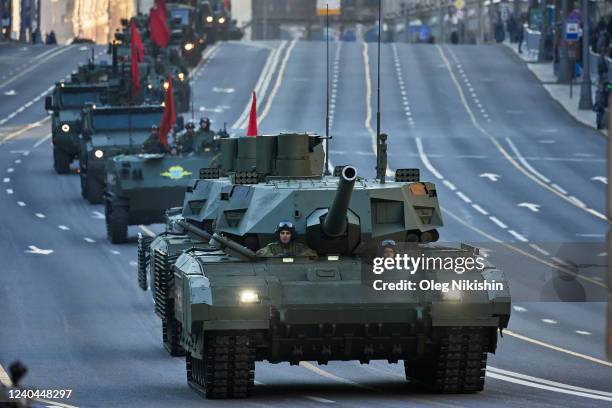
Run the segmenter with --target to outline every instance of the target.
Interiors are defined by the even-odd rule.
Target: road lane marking
[[[533,249],[546,256],[550,256],[550,252],[547,251],[536,244],[535,244],[532,243],[528,245]]]
[[[579,330],[574,331],[578,334],[583,335],[591,335],[591,333],[587,331]]]
[[[454,191],[456,190],[456,186],[448,180],[444,179],[443,181],[442,179],[443,184],[452,191]]]
[[[596,181],[600,181],[602,183],[607,185],[608,184],[608,180],[607,177],[601,176],[594,176],[596,177],[592,177],[591,180]]]
[[[26,203],[22,201],[18,201],[17,204],[17,205],[21,207],[25,207],[26,205]]]
[[[9,189],[11,188],[7,189],[6,188],[6,193],[10,195],[14,193],[13,189]]]
[[[272,102],[277,94],[283,80],[285,70],[292,52],[296,44],[297,44],[297,40],[293,40],[288,48],[286,52],[283,60],[281,64],[277,78],[273,88],[270,94],[265,103],[265,106],[262,112],[257,119],[258,123],[262,123],[268,114],[272,104]]]
[[[467,222],[461,217],[444,207],[442,207],[443,213],[448,215],[467,228],[483,236],[488,239],[501,245],[522,255],[549,267],[558,270],[575,277],[607,289],[607,285],[597,281],[597,280],[578,274],[576,272],[561,265],[550,262],[524,250],[499,239],[496,237],[474,226]],[[505,334],[508,331],[504,331]]]
[[[318,367],[315,366],[309,362],[303,361],[299,363],[300,366],[309,370],[323,377],[342,383],[350,385],[356,387],[372,391],[378,391],[371,387],[364,385],[358,383],[348,379],[341,377],[335,375]]]
[[[456,194],[465,202],[469,204],[473,201],[463,193],[461,191],[457,191]]]
[[[70,230],[70,228],[64,225],[59,225],[58,228],[65,231],[68,230]]]
[[[83,240],[89,243],[95,243],[96,241],[94,239],[87,237],[82,238],[85,239]]]
[[[53,136],[51,135],[53,134],[49,133],[41,139],[36,142],[33,146],[32,148],[34,149],[38,147],[42,144],[48,140]]]
[[[444,178],[440,172],[435,168],[433,166],[429,160],[429,158],[425,155],[421,139],[420,137],[416,137],[415,140],[417,146],[417,150],[420,158],[423,163],[428,170],[437,178],[442,180]]]
[[[536,213],[539,212],[540,205],[533,203],[526,202],[522,202],[522,203],[517,204],[518,207],[530,209],[529,210]]]
[[[515,237],[518,240],[522,242],[528,242],[528,239],[522,235],[515,231],[510,229],[508,232],[509,233]]]
[[[597,358],[573,351],[557,346],[535,339],[528,337],[512,331],[505,329],[503,333],[527,342],[541,346],[547,348],[570,355],[579,358],[609,367],[612,367],[612,362],[607,361],[603,360]]]
[[[50,120],[50,116],[46,116],[46,117],[42,119],[37,122],[27,125],[22,128],[21,129],[11,133],[6,136],[1,140],[0,141],[0,146],[4,144],[10,140],[25,133],[33,128],[41,126],[44,123]],[[25,152],[24,155],[26,155]]]
[[[515,305],[514,307],[513,305],[513,309],[518,312],[526,312],[527,310],[526,308],[519,306]]]
[[[66,46],[57,48],[54,52],[46,56],[40,60],[33,64],[29,65],[29,67],[23,70],[19,70],[18,72],[11,76],[11,78],[0,84],[0,88],[2,88],[29,72],[35,68],[36,68],[48,60],[53,58],[71,49],[73,45]]]
[[[92,218],[97,219],[105,219],[105,215],[98,211],[92,211]]]
[[[599,218],[607,221],[607,217],[593,209],[578,205],[545,182],[533,173],[529,171],[529,167],[523,165],[515,160],[499,142],[499,141],[480,125],[468,103],[462,88],[455,75],[448,59],[440,46],[436,45],[438,52],[445,64],[450,76],[456,87],[459,94],[460,99],[474,126],[478,130],[490,140],[497,149],[504,157],[508,161],[520,172],[535,183],[575,206]],[[543,176],[536,172],[539,176]]]
[[[38,218],[39,218],[43,219],[47,217],[42,213],[37,213],[34,215]]]
[[[472,204],[472,207],[477,211],[486,216],[489,214],[489,213],[477,204]]]
[[[495,373],[521,379],[565,389],[584,392],[603,396],[612,397],[612,393],[604,391],[597,390],[580,387],[562,383],[528,375],[506,370],[491,366],[487,366],[487,370]]]
[[[594,394],[555,387],[547,385],[534,382],[528,381],[513,377],[507,376],[493,372],[487,372],[488,377],[525,386],[533,388],[536,388],[550,391],[560,393],[578,396],[594,399],[608,401],[612,401],[612,398]]]
[[[559,323],[555,320],[546,318],[541,319],[542,322],[549,324],[555,324]]]
[[[288,42],[284,41],[277,47],[271,49],[259,77],[254,89],[261,103],[262,103],[267,91],[270,81],[270,77],[276,70],[281,52]],[[238,129],[242,129],[245,125],[250,111],[251,99],[250,97],[243,111],[231,128]]]
[[[484,178],[488,178],[490,181],[495,182],[500,178],[500,175],[493,173],[483,173],[478,177]]]
[[[507,225],[502,222],[497,218],[494,216],[490,216],[489,219],[501,228],[504,229],[508,228],[507,227]]]
[[[4,179],[3,177],[3,181],[4,183],[8,183],[10,182],[10,178],[6,177]]]
[[[38,246],[31,245],[27,247],[30,249],[24,251],[24,252],[33,254],[48,255],[53,253],[55,251],[51,249],[43,249],[36,247]]]

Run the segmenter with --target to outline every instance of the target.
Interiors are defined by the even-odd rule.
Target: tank
[[[107,160],[106,169],[105,212],[106,216],[107,236],[112,243],[123,243],[127,242],[128,225],[160,223],[164,221],[164,213],[166,209],[180,205],[183,201],[186,189],[191,179],[196,176],[201,168],[214,167],[218,149],[207,148],[187,155],[155,154],[120,155]]]
[[[86,104],[98,104],[107,98],[108,83],[94,84],[76,84],[60,82],[56,84],[51,94],[45,98],[45,110],[51,112],[51,127],[53,151],[54,168],[58,174],[69,174],[71,162],[77,157],[79,149],[78,137],[81,130],[81,111]]]
[[[150,134],[152,125],[160,125],[164,107],[160,105],[119,106],[107,106],[99,107],[95,105],[83,109],[81,120],[82,124],[82,135],[79,146],[79,161],[82,196],[93,204],[99,204],[103,202],[103,195],[106,182],[105,173],[107,161],[120,154],[134,154],[140,152],[142,145]]]
[[[226,148],[225,158],[233,158],[233,172],[229,173],[229,184],[222,187],[212,233],[187,224],[189,232],[211,243],[205,248],[189,248],[177,257],[172,268],[165,267],[153,270],[156,311],[167,322],[172,322],[174,349],[185,353],[188,384],[207,398],[244,398],[253,389],[255,361],[298,364],[302,361],[316,361],[322,364],[336,360],[403,362],[407,380],[438,392],[475,392],[483,389],[487,354],[496,351],[497,331],[506,328],[510,317],[510,299],[504,273],[485,261],[482,272],[470,274],[470,279],[480,284],[498,282],[505,283],[501,289],[475,292],[463,291],[421,290],[382,294],[375,290],[373,269],[379,244],[388,239],[405,242],[404,253],[433,257],[475,258],[479,249],[463,244],[455,248],[434,243],[443,224],[435,184],[421,180],[417,169],[397,169],[394,180],[364,179],[353,166],[338,166],[333,177],[322,177],[322,139],[316,135],[287,134],[276,136],[258,136],[253,142]],[[256,250],[275,240],[275,229],[280,220],[290,220],[295,226],[299,242],[315,251],[317,256],[261,256]],[[442,285],[450,279],[442,270],[416,271],[416,277]]]

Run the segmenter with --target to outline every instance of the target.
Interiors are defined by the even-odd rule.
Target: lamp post
[[[582,58],[583,62],[582,77],[583,77],[580,96],[579,105],[580,110],[592,110],[592,96],[590,72],[590,63],[589,40],[590,37],[589,32],[589,13],[588,0],[582,0],[583,4],[582,18],[583,20],[582,49]]]

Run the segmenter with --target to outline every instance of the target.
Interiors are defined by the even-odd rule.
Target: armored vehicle
[[[79,163],[82,195],[92,204],[102,203],[105,183],[105,173],[106,161],[119,154],[130,154],[140,152],[141,146],[150,134],[153,125],[159,125],[163,112],[163,107],[159,105],[147,105],[115,107],[106,106],[98,107],[94,105],[84,109],[82,113],[82,132],[79,148]]]
[[[203,29],[203,24],[198,17],[198,14],[195,8],[189,5],[173,3],[168,3],[167,6],[170,17],[176,23],[172,25],[173,30],[179,30],[181,34],[179,44],[182,59],[190,67],[194,67],[201,61],[202,52],[206,46]]]
[[[52,118],[51,123],[54,167],[57,173],[66,175],[70,170],[70,163],[77,157],[79,144],[78,137],[81,125],[81,110],[88,103],[94,104],[99,103],[104,99],[108,86],[104,84],[73,84],[60,82],[56,84],[52,94],[45,98],[45,109],[52,112]]]
[[[108,239],[113,243],[122,243],[127,242],[127,235],[128,225],[159,223],[164,221],[164,210],[182,204],[189,180],[202,168],[210,165],[217,152],[211,149],[186,155],[156,154],[118,155],[107,161],[106,174],[105,208],[107,232]]]
[[[439,236],[433,232],[443,225],[434,184],[421,181],[417,169],[398,169],[395,181],[361,179],[352,166],[337,167],[334,177],[322,177],[322,157],[321,140],[317,135],[287,134],[277,136],[261,136],[240,144],[235,138],[234,171],[229,171],[231,183],[222,187],[212,234],[190,223],[178,221],[181,227],[213,245],[185,250],[170,269],[167,257],[152,254],[153,276],[156,310],[173,334],[164,338],[167,347],[176,351],[185,350],[187,375],[190,386],[210,398],[235,398],[248,396],[253,386],[255,361],[283,362],[357,360],[363,363],[378,359],[394,362],[404,361],[407,379],[440,392],[473,392],[483,390],[487,353],[495,351],[498,331],[506,327],[510,316],[510,300],[507,288],[479,292],[424,290],[381,294],[372,287],[372,251],[384,240],[417,241],[410,250],[432,257],[474,258],[479,249],[465,245],[455,248],[432,244]],[[318,255],[282,254],[273,257],[254,252],[275,240],[279,219],[291,224],[300,240]],[[468,276],[477,283],[506,282],[503,273],[487,263],[483,270]],[[418,271],[415,276],[443,284],[450,278],[440,270]],[[224,169],[231,167],[224,156]],[[257,154],[248,157],[248,147]]]

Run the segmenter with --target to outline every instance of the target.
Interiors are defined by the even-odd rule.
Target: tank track
[[[147,265],[149,264],[150,256],[150,245],[154,238],[148,237],[143,237],[139,233],[138,244],[138,284],[140,288],[144,291],[146,291],[148,287],[147,276]]]
[[[187,352],[186,359],[186,366],[188,385],[197,392],[209,399],[246,398],[251,394],[254,387],[255,363],[255,352],[254,341],[249,335],[240,333],[235,335],[217,334],[207,334],[205,341],[205,350],[203,359],[197,359]]]
[[[484,385],[490,332],[489,328],[467,327],[455,327],[446,329],[432,352],[428,357],[414,361],[405,361],[406,378],[410,381],[423,386],[434,392],[445,393],[469,393],[483,391]]]
[[[162,337],[163,343],[165,348],[171,356],[185,356],[185,351],[180,344],[181,329],[182,330],[180,322],[173,317],[169,317],[169,318],[162,320]]]

